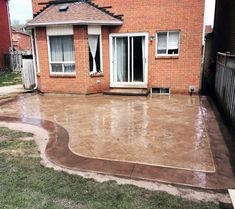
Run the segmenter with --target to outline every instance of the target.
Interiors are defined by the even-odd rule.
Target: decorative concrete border
[[[235,153],[231,142],[231,136],[222,122],[215,126],[215,122],[210,122],[219,118],[218,121],[222,121],[219,114],[211,101],[204,97],[201,97],[201,107],[210,107],[205,109],[207,115],[206,124],[216,168],[216,173],[208,173],[191,171],[171,168],[167,168],[147,165],[143,165],[135,163],[122,162],[88,158],[79,156],[71,152],[68,146],[69,140],[69,133],[61,126],[53,122],[45,120],[30,118],[16,118],[0,116],[0,120],[6,122],[11,122],[24,123],[41,127],[48,131],[49,135],[49,141],[45,150],[47,158],[53,163],[62,167],[73,170],[86,171],[115,176],[139,180],[155,181],[198,188],[217,190],[226,190],[229,188],[235,188],[235,180],[232,167],[233,161],[229,157],[235,155],[228,152]],[[230,142],[229,152],[226,146],[222,138],[226,138],[227,147]]]

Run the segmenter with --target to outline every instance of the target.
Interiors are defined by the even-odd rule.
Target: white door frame
[[[113,33],[109,35],[110,51],[110,87],[120,87],[137,88],[147,88],[148,80],[148,38],[149,36],[147,32],[138,32],[134,33]],[[114,82],[114,71],[113,67],[114,62],[113,51],[113,37],[134,37],[137,36],[144,36],[145,38],[145,69],[143,69],[145,73],[144,78],[144,82]]]

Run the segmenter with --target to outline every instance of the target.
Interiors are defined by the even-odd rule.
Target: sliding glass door
[[[129,60],[128,59],[128,38],[126,37],[122,37],[118,38],[114,38],[115,43],[114,48],[115,59],[114,62],[115,75],[114,80],[117,82],[127,82],[129,81],[128,64]]]
[[[146,57],[147,57],[146,53],[147,49],[147,39],[145,35],[135,34],[137,35],[122,35],[117,36],[113,35],[111,38],[112,44],[112,75],[111,82],[114,86],[123,87],[127,86],[139,87],[137,86],[143,87],[144,84],[146,84],[147,74],[147,61]]]

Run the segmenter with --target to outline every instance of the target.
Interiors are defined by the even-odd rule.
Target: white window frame
[[[156,34],[156,57],[179,57],[180,51],[181,35],[181,31],[179,30],[170,30],[168,31],[157,31]],[[168,54],[168,49],[169,37],[169,33],[170,33],[174,32],[172,33],[176,32],[179,33],[179,38],[178,49],[178,53],[176,54]],[[158,54],[158,34],[160,33],[167,33],[167,43],[166,54]]]
[[[96,73],[103,73],[103,59],[102,44],[102,27],[100,26],[94,26],[90,25],[92,26],[88,26],[88,36],[91,35],[97,35],[99,36],[100,46],[100,72],[96,72],[90,71],[90,70],[89,68],[90,75],[92,75]],[[89,48],[89,44],[88,42],[88,46]]]
[[[50,42],[50,37],[55,36],[73,36],[73,39],[75,38],[74,37],[73,26],[54,26],[50,27],[47,27],[47,39],[48,51],[49,63],[50,75],[76,75],[76,62],[74,61],[60,61],[62,62],[56,61],[51,61],[51,57]],[[64,72],[64,64],[73,64],[75,65],[75,69],[74,72]],[[62,64],[62,72],[52,72],[52,64]],[[75,45],[74,47],[74,57],[75,55]],[[74,40],[73,40],[73,44],[74,44]]]
[[[149,33],[147,32],[138,32],[134,33],[111,33],[109,36],[109,44],[110,64],[110,87],[120,87],[120,88],[124,87],[131,88],[147,88],[148,86],[148,56],[149,52],[148,48],[149,48],[148,42],[149,38]],[[115,82],[114,79],[114,70],[115,72],[114,65],[113,65],[115,61],[113,50],[113,38],[118,37],[134,37],[137,36],[144,36],[145,38],[145,67],[144,72],[145,70],[144,81],[142,82]]]

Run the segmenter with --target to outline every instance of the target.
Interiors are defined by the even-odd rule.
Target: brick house
[[[32,47],[31,40],[31,35],[24,31],[14,27],[11,27],[12,33],[12,42],[14,50],[18,51],[27,52],[27,51],[31,51]]]
[[[8,4],[8,0],[0,0],[0,37],[0,70],[6,64],[4,61],[4,54],[8,54],[11,47],[11,37],[10,26],[9,9]]]
[[[199,89],[201,65],[201,55],[204,13],[204,0],[151,0],[147,2],[142,0],[95,0],[91,1],[79,0],[56,1],[34,0],[33,5],[34,19],[27,23],[27,27],[32,28],[34,38],[35,58],[37,69],[38,87],[41,92],[68,93],[76,93],[87,94],[107,91],[111,88],[148,89],[153,87],[168,88],[174,93],[187,93],[190,85]]]

